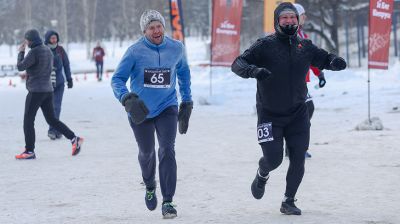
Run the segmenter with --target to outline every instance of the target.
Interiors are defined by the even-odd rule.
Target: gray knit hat
[[[157,11],[155,10],[145,10],[141,16],[140,21],[140,27],[142,31],[145,31],[147,27],[150,23],[154,21],[159,21],[165,28],[165,21],[164,17]]]
[[[279,13],[279,17],[285,14],[292,13],[293,14],[297,14],[298,16],[298,13],[291,8],[285,8]]]

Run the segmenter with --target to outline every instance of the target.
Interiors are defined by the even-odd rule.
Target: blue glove
[[[326,82],[324,75],[324,74],[322,71],[318,77],[319,81],[319,88],[323,88],[325,86]]]

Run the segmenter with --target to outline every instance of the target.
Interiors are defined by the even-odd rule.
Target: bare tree
[[[96,36],[95,35],[96,21],[97,9],[97,2],[99,1],[95,0],[94,0],[93,5],[93,10],[91,24],[91,29],[90,36],[91,41],[95,41],[93,40],[98,39],[94,37]]]
[[[343,21],[343,16],[346,16],[345,12],[354,7],[361,4],[365,4],[365,0],[328,0],[330,1],[322,0],[299,0],[298,2],[304,6],[306,10],[306,13],[309,18],[304,28],[307,32],[315,33],[323,39],[324,39],[327,46],[329,50],[334,52],[339,53],[339,41],[338,28],[342,25]],[[345,18],[347,23],[349,18]]]
[[[25,9],[25,18],[26,24],[25,28],[26,30],[32,28],[32,7],[31,0],[26,0]]]
[[[69,42],[85,42],[88,58],[91,52],[91,42],[95,40],[109,39],[118,39],[120,43],[128,39],[134,39],[142,35],[139,25],[140,16],[145,9],[154,9],[160,11],[166,18],[166,32],[170,33],[169,18],[169,6],[166,1],[153,0],[38,0],[0,0],[0,43],[13,44],[16,37],[22,35],[27,28],[37,28],[41,33],[51,26],[51,20],[58,20],[58,26],[63,42],[67,47]],[[304,30],[314,33],[322,39],[329,50],[337,52],[340,40],[339,29],[343,29],[344,18],[351,25],[351,19],[345,17],[347,11],[350,16],[358,6],[368,4],[365,0],[296,0],[305,7],[309,19]],[[205,38],[210,38],[210,1],[202,0],[184,0],[182,2],[186,36],[193,36]],[[242,50],[258,38],[263,35],[263,8],[264,0],[244,0],[241,31],[242,39]],[[368,10],[362,7],[356,10]],[[18,34],[16,30],[21,30]]]
[[[65,46],[67,51],[69,50],[68,45],[68,28],[67,11],[66,0],[61,0],[61,13],[63,24],[62,28],[63,32],[62,31]]]

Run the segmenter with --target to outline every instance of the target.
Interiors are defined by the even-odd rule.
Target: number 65
[[[160,83],[160,84],[164,82],[163,73],[159,73],[157,76],[156,72],[154,75],[153,73],[153,77],[152,75],[150,82],[151,80],[151,83]]]

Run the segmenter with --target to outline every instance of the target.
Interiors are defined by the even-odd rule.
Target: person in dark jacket
[[[100,81],[102,80],[103,68],[103,57],[105,56],[105,52],[103,48],[101,47],[100,42],[97,42],[97,44],[93,51],[92,57],[96,64],[96,72],[98,81]]]
[[[79,153],[83,142],[83,138],[77,136],[63,123],[55,117],[53,105],[53,88],[50,77],[53,66],[53,54],[49,48],[43,44],[38,31],[32,28],[25,33],[25,39],[24,43],[20,45],[17,64],[18,71],[22,71],[26,70],[27,75],[26,86],[28,93],[25,104],[24,121],[25,148],[24,152],[15,156],[16,159],[35,159],[36,157],[34,150],[35,148],[35,135],[34,122],[38,109],[41,108],[47,123],[53,127],[71,141],[72,145],[72,155],[74,156]],[[30,47],[31,49],[25,57],[25,50],[26,46]]]
[[[307,93],[306,76],[310,66],[336,71],[346,69],[346,63],[343,59],[313,45],[310,40],[302,39],[297,36],[298,23],[299,19],[295,8],[290,2],[283,2],[274,11],[274,21],[275,33],[260,39],[235,60],[232,65],[232,71],[242,78],[257,78],[257,86],[256,103],[258,119],[257,133],[259,143],[262,149],[263,155],[259,161],[259,167],[255,178],[251,186],[252,195],[257,199],[261,199],[264,195],[265,187],[271,171],[275,169],[282,163],[283,155],[283,140],[285,140],[289,150],[289,157],[290,163],[286,178],[286,189],[280,210],[283,214],[294,215],[301,215],[301,210],[295,206],[295,196],[304,174],[305,152],[309,147],[310,122],[307,107],[305,102]]]
[[[57,119],[61,118],[60,117],[62,101],[64,92],[65,82],[67,82],[67,87],[72,89],[73,85],[73,80],[71,76],[70,65],[67,53],[66,52],[63,47],[59,45],[59,34],[52,30],[48,30],[45,35],[45,43],[51,50],[53,54],[52,84],[54,89],[54,97],[53,101],[54,107],[54,112]],[[48,137],[53,140],[61,138],[62,134],[55,129],[54,127],[50,126],[48,132]]]

